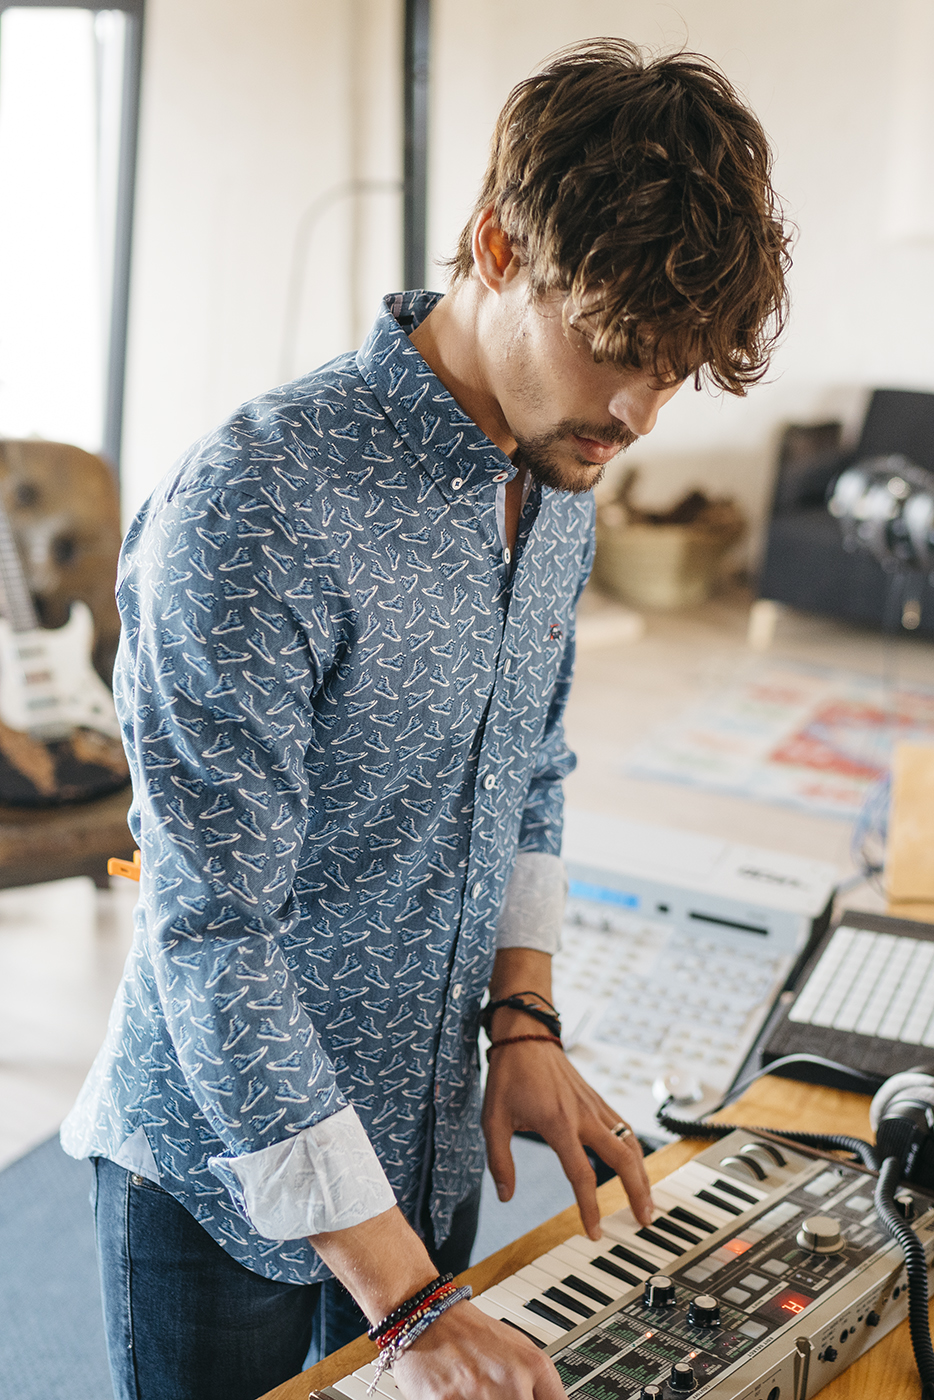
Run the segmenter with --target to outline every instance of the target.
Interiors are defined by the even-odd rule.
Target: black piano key
[[[676,1244],[671,1240],[657,1233],[651,1228],[643,1227],[636,1231],[636,1235],[659,1248],[678,1256],[686,1251],[683,1244]]]
[[[590,1266],[598,1269],[630,1285],[636,1285],[640,1282],[638,1278],[616,1264],[612,1260],[598,1256],[589,1261]]]
[[[529,1333],[516,1323],[505,1317],[501,1317],[500,1321],[518,1331],[534,1344],[539,1349],[545,1349],[547,1343]]]
[[[691,1246],[700,1242],[700,1236],[696,1233],[690,1231],[665,1216],[660,1216],[653,1221],[652,1230],[660,1230],[684,1241]]]
[[[562,1281],[564,1285],[589,1298],[603,1306],[609,1305],[613,1300],[591,1284],[572,1274],[565,1277]]]
[[[758,1205],[758,1199],[744,1191],[735,1184],[723,1179],[717,1178],[712,1184],[718,1191],[723,1191],[740,1199],[751,1205]]]
[[[568,1317],[549,1307],[538,1299],[534,1298],[524,1304],[525,1308],[555,1325],[567,1332],[574,1324]]]
[[[675,1206],[669,1212],[669,1216],[692,1226],[705,1233],[714,1233],[718,1227],[696,1215],[681,1206]]]
[[[701,1189],[695,1193],[697,1199],[702,1200],[732,1215],[738,1215],[742,1213],[742,1208],[734,1205],[729,1202],[717,1197],[705,1189]]]
[[[552,1286],[545,1290],[544,1296],[584,1318],[592,1318],[595,1311],[556,1286]]]
[[[617,1244],[612,1247],[609,1252],[636,1267],[644,1270],[651,1275],[660,1271],[657,1265],[643,1258],[633,1251],[628,1249],[624,1246]]]

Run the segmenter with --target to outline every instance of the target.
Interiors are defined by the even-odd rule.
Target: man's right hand
[[[447,1310],[397,1361],[391,1374],[408,1400],[568,1400],[552,1360],[515,1329],[488,1316],[466,1301]]]
[[[395,1364],[392,1375],[408,1400],[567,1400],[553,1362],[519,1331],[493,1319],[466,1301],[453,1305],[422,1334]],[[313,1247],[357,1301],[372,1323],[378,1322],[437,1275],[424,1245],[396,1207],[354,1227],[309,1237]]]

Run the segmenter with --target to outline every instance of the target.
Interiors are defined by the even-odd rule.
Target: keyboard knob
[[[741,1171],[753,1180],[760,1181],[766,1180],[768,1174],[757,1159],[748,1156],[728,1155],[720,1160],[720,1168],[727,1168],[732,1167]]]
[[[843,1247],[843,1239],[839,1221],[831,1217],[823,1216],[813,1216],[804,1221],[796,1236],[797,1243],[803,1248],[819,1253],[838,1253]]]
[[[653,1309],[673,1306],[675,1302],[675,1287],[670,1277],[662,1274],[657,1274],[647,1279],[644,1284],[643,1301],[644,1305]]]
[[[679,1394],[689,1393],[696,1388],[698,1383],[692,1366],[686,1362],[677,1362],[672,1368],[668,1384],[672,1393]]]
[[[641,1388],[639,1400],[663,1400],[664,1391],[660,1385],[653,1383],[649,1383]]]
[[[907,1222],[911,1222],[915,1216],[915,1202],[910,1192],[904,1191],[898,1191],[894,1197],[894,1204],[900,1216]]]
[[[718,1300],[713,1295],[698,1295],[689,1305],[687,1316],[687,1320],[690,1325],[700,1327],[714,1327],[720,1325],[720,1317]]]

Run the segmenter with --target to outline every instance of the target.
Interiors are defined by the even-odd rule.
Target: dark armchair
[[[899,452],[918,465],[934,472],[934,393],[881,389],[873,392],[857,446],[844,452],[839,449],[839,424],[788,428],[783,438],[764,561],[759,582],[759,597],[812,613],[842,618],[866,626],[902,631],[903,588],[868,551],[846,551],[839,522],[826,509],[827,489],[844,468],[859,460]],[[916,631],[934,638],[934,589],[929,580],[913,580],[922,609]]]

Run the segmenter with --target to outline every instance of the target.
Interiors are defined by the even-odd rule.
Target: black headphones
[[[870,1123],[876,1137],[876,1147],[880,1161],[893,1155],[899,1159],[901,1180],[934,1189],[934,1065],[918,1066],[897,1074],[885,1081],[872,1100],[870,1107]]]

